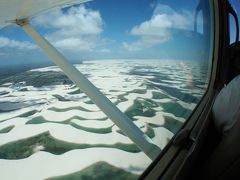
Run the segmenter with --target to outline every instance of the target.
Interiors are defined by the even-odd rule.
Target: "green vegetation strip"
[[[147,131],[144,133],[150,138],[154,138],[155,137],[155,133],[152,127],[152,125],[147,125]],[[123,135],[126,136],[120,129],[116,131],[118,132],[118,133]]]
[[[89,132],[101,134],[105,134],[113,132],[112,131],[112,127],[113,125],[109,127],[103,128],[93,128],[81,126],[76,124],[72,122],[70,122],[70,125],[78,129],[83,130]],[[102,123],[104,123],[103,121]]]
[[[152,108],[158,107],[158,104],[151,100],[138,98],[139,99],[134,100],[134,105],[133,105],[126,111],[126,115],[132,119],[134,119],[134,116],[138,116],[153,117],[156,113],[156,111]]]
[[[163,116],[165,120],[165,124],[164,122],[163,127],[164,127],[170,131],[174,134],[175,134],[179,131],[183,124],[183,123],[171,117],[167,116]]]
[[[153,96],[153,99],[169,99],[170,97],[164,94],[159,92],[154,91],[152,92]]]
[[[0,133],[7,133],[11,131],[15,126],[13,125],[6,127],[0,130]]]
[[[79,107],[72,107],[64,108],[60,108],[52,107],[47,109],[55,112],[64,112],[72,110],[78,110],[88,112],[93,112],[95,111],[91,111],[82,107],[78,106]]]
[[[88,120],[90,119],[85,119],[78,116],[74,116],[70,118],[63,121],[57,122],[59,121],[49,121],[45,119],[45,118],[41,116],[36,116],[38,117],[35,117],[28,121],[26,124],[35,124],[50,123],[65,124],[70,124],[70,121],[74,119],[87,121]],[[103,117],[105,118],[98,119],[96,120],[103,121],[103,124],[106,119],[107,121],[107,117]]]
[[[72,119],[81,121],[83,120],[86,121],[88,120],[81,119],[78,117],[71,118],[64,121],[59,122],[49,121],[45,120],[42,116],[38,116],[28,121],[26,124],[39,124],[48,123],[65,124],[70,125],[75,128],[81,130],[93,133],[104,134],[111,133],[112,131],[112,127],[113,125],[109,127],[103,128],[94,128],[81,126],[73,122],[71,122]],[[106,123],[103,121],[106,119],[100,120],[98,120],[103,122],[101,123]]]
[[[164,111],[168,113],[170,113],[176,116],[177,117],[184,117],[182,118],[187,119],[192,112],[192,111],[183,107],[178,103],[173,101],[174,102],[161,103],[161,107],[163,107]]]
[[[183,123],[171,117],[163,115],[165,121],[163,125],[158,125],[151,123],[146,123],[152,128],[163,127],[167,129],[173,133],[174,134],[175,134],[179,131],[183,124]]]
[[[28,117],[35,114],[36,113],[40,111],[37,110],[34,110],[27,112],[20,114],[21,115],[11,117],[0,121],[1,122],[3,122],[16,117]]]
[[[138,176],[129,172],[125,171],[122,169],[111,165],[105,162],[97,162],[80,171],[70,174],[62,176],[53,177],[48,179],[49,180],[70,180],[68,179],[75,180],[100,180],[98,179],[107,180],[134,180],[138,178]]]
[[[71,150],[78,149],[95,148],[99,147],[112,148],[118,149],[129,152],[135,153],[140,152],[139,148],[134,144],[132,144],[116,143],[111,145],[103,144],[83,144],[71,143],[53,138],[48,131],[44,133],[40,134],[39,135],[24,139],[13,142],[0,146],[0,158],[3,159],[21,159],[26,158],[30,156],[34,153],[39,150],[48,152],[57,155],[63,154]]]

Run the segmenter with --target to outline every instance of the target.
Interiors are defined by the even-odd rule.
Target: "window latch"
[[[190,129],[183,129],[178,132],[173,141],[173,145],[183,148],[187,148],[186,149],[190,147],[194,141],[194,140],[190,138],[190,131],[191,133]]]

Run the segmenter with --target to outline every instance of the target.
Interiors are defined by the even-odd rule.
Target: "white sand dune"
[[[126,100],[128,101],[120,102],[117,106],[122,112],[126,112],[130,107],[134,105],[134,100]]]
[[[9,120],[5,121],[1,123],[0,124],[0,129],[3,129],[10,126],[21,126],[25,125],[26,122],[30,120],[27,118],[15,117],[17,118],[13,118]]]
[[[169,141],[173,136],[174,134],[165,128],[163,127],[157,127],[159,128],[154,128],[155,136],[152,140],[154,140],[152,141],[162,149],[166,146]]]
[[[48,109],[52,108],[56,108],[62,110],[71,108],[75,109],[73,108],[77,108],[81,107],[87,110],[92,111],[100,111],[100,109],[94,104],[87,104],[83,102],[76,102],[72,101],[62,102],[58,101],[56,102],[55,102],[49,105],[48,108]]]
[[[121,143],[132,144],[132,141],[127,137],[123,135],[116,132],[114,132],[106,134],[98,134],[84,131],[84,130],[77,129],[69,125],[60,124],[52,123],[45,123],[43,124],[38,124],[36,125],[30,124],[16,127],[8,133],[4,134],[0,134],[0,145],[2,145],[22,139],[24,139],[38,135],[42,133],[47,132],[49,131],[52,136],[57,139],[68,142],[82,144],[92,144],[90,145],[99,144],[103,144],[112,145],[116,143]]]
[[[0,113],[0,121],[4,121],[12,118],[20,116],[24,114],[32,111],[39,110],[39,108],[42,106],[38,105],[37,106],[33,106],[25,108],[22,109],[9,112]]]
[[[135,116],[133,117],[139,120],[136,121],[138,122],[142,122],[146,124],[147,123],[155,124],[156,125],[160,125],[160,126],[164,124],[164,120],[163,113],[161,112],[156,112],[156,115],[152,117]]]
[[[101,148],[89,148],[91,149],[73,150],[68,152],[60,156],[51,154],[46,152],[41,152],[36,153],[29,157],[25,159],[19,160],[0,160],[1,173],[0,174],[0,179],[8,180],[12,180],[21,179],[26,179],[37,180],[44,179],[55,176],[63,175],[75,172],[80,170],[96,162],[103,161],[115,166],[126,170],[135,173],[140,173],[150,164],[151,160],[142,153],[136,153],[134,154],[123,151],[117,149]],[[112,156],[114,158],[108,158]],[[139,171],[136,170],[139,169]]]
[[[115,124],[109,119],[102,121],[96,120],[92,120],[84,121],[76,119],[74,119],[70,121],[72,122],[70,123],[73,123],[83,127],[90,128],[94,128],[98,129],[99,127],[99,129],[113,126]]]
[[[55,122],[60,122],[65,121],[72,118],[77,116],[78,117],[85,119],[95,120],[96,119],[102,119],[108,117],[101,111],[91,112],[75,110],[71,110],[64,112],[57,112],[45,109],[43,111],[42,109],[41,115],[45,120]]]
[[[15,127],[8,132],[0,134],[0,147],[9,143],[29,138],[47,132],[55,139],[71,143],[90,145],[97,145],[99,144],[112,146],[112,148],[92,148],[72,150],[60,155],[56,155],[46,152],[40,151],[45,148],[41,145],[37,146],[34,154],[25,159],[9,160],[0,159],[0,166],[1,168],[0,179],[40,179],[72,173],[80,170],[98,161],[104,161],[131,172],[141,174],[151,161],[144,153],[132,153],[113,148],[116,143],[123,143],[131,146],[133,143],[129,138],[119,132],[119,128],[94,104],[92,104],[89,98],[83,93],[79,93],[78,88],[72,84],[67,84],[61,81],[57,82],[49,83],[40,87],[34,87],[31,83],[23,82],[6,82],[0,86],[0,103],[9,105],[16,103],[23,103],[30,106],[18,110],[14,110],[9,107],[3,107],[0,116],[0,130],[11,126]],[[203,95],[206,85],[202,78],[205,73],[201,72],[203,68],[196,63],[191,62],[162,60],[111,60],[104,60],[100,61],[87,61],[75,66],[84,74],[123,112],[130,112],[135,124],[144,132],[152,133],[152,129],[155,135],[151,140],[162,149],[174,135],[171,131],[171,123],[184,123],[186,119],[182,117],[176,117],[172,112],[168,112],[164,109],[164,105],[168,104],[177,106],[189,112],[195,108],[197,100]],[[61,72],[59,68],[52,66],[43,68],[33,69],[27,72],[28,74],[35,73],[49,73],[50,78],[53,71],[55,75]],[[196,99],[186,99],[186,101],[173,93],[167,92],[162,86],[171,88],[179,93],[186,94]],[[166,117],[169,117],[168,121],[169,127],[165,127]],[[41,83],[45,81],[39,76]],[[133,114],[134,110],[141,114]],[[101,134],[101,130],[106,130],[106,132]],[[12,111],[7,112],[2,112],[11,109]],[[195,85],[194,82],[202,82]],[[149,115],[147,110],[151,110]],[[36,113],[28,113],[33,111]]]

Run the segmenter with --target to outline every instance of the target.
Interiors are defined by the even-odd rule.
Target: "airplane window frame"
[[[213,61],[212,62],[213,64],[209,63],[211,64],[211,66],[209,70],[211,69],[210,74],[211,75],[210,78],[208,85],[208,87],[200,102],[198,104],[194,109],[191,114],[191,115],[186,121],[180,131],[171,138],[170,143],[169,142],[165,148],[164,148],[159,157],[155,160],[157,162],[160,158],[163,163],[164,161],[169,164],[169,157],[165,155],[168,154],[173,155],[171,160],[170,161],[174,158],[175,154],[179,153],[179,150],[182,148],[178,145],[176,145],[176,138],[180,136],[178,135],[185,132],[185,130],[189,130],[193,128],[196,124],[198,120],[198,119],[206,105],[210,100],[211,102],[211,94],[213,93],[211,88],[213,88],[214,82],[214,73],[216,73],[216,63],[217,62]],[[217,44],[216,42],[218,37],[215,32],[215,37],[213,38],[214,46],[213,44],[211,45],[214,53],[212,55],[211,59],[215,59],[215,55],[217,56],[218,53],[216,49],[218,48],[214,48]],[[218,22],[212,21],[215,25],[214,24],[213,30],[216,26],[216,24]],[[215,62],[215,66],[214,67],[214,62]]]

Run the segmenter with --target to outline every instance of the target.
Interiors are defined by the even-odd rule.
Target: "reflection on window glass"
[[[236,26],[235,21],[232,15],[229,15],[230,25],[230,43],[234,43],[236,39]],[[240,16],[240,2],[236,0],[229,0],[230,3],[234,10],[237,14],[238,20],[239,22]]]
[[[158,146],[162,150],[183,125],[203,96],[208,86],[212,55],[213,27],[211,7],[208,1],[200,0],[185,1],[147,0],[126,0],[122,1],[110,0],[97,1],[93,1],[40,15],[32,20],[32,24],[90,80]],[[1,179],[73,179],[135,179],[147,168],[151,161],[96,105],[69,80],[59,68],[51,64],[49,60],[18,26],[10,26],[0,30],[0,43],[0,151]]]

